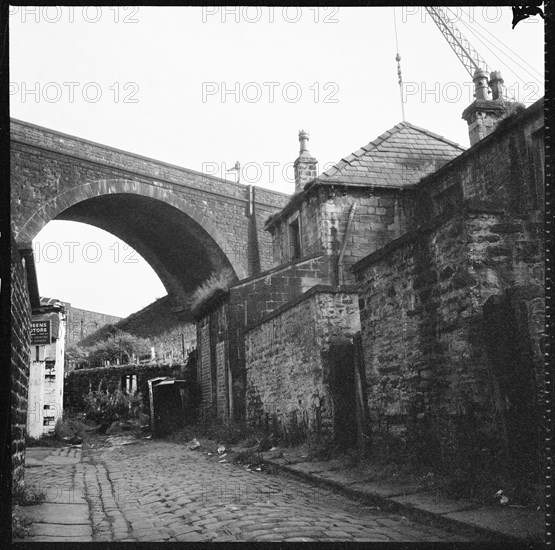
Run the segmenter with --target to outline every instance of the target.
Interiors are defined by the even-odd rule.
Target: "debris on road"
[[[495,493],[494,498],[500,499],[499,500],[499,504],[503,506],[507,505],[509,502],[509,498],[505,495],[503,490],[500,490]]]
[[[71,437],[63,437],[62,439],[64,444],[69,445],[81,445],[83,441],[83,439],[79,437],[75,436]]]
[[[189,445],[189,449],[194,450],[200,448],[201,446],[200,442],[195,438],[193,438],[190,443]]]
[[[217,450],[218,454],[220,454],[225,453],[226,449],[225,444],[224,446],[223,444],[219,446]]]

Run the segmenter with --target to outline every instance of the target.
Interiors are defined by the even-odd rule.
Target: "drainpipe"
[[[343,257],[346,249],[354,215],[356,207],[356,203],[353,203],[351,206],[347,223],[344,237],[339,256],[338,261],[338,286],[342,286],[344,279],[344,261]]]

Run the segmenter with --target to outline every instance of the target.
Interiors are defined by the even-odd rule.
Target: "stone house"
[[[479,98],[465,111],[472,147],[468,150],[440,136],[404,121],[317,176],[317,163],[308,150],[308,133],[299,132],[300,154],[295,163],[296,189],[288,204],[264,225],[272,236],[274,268],[240,282],[219,293],[197,313],[198,370],[203,390],[203,407],[222,419],[232,418],[277,431],[291,441],[309,437],[342,439],[345,444],[359,444],[384,422],[406,434],[408,418],[421,418],[427,409],[406,395],[417,379],[434,381],[432,386],[470,389],[481,384],[481,399],[495,390],[487,380],[486,359],[468,368],[469,357],[496,358],[484,350],[484,343],[463,334],[459,339],[453,326],[472,323],[463,320],[487,299],[525,284],[527,300],[516,306],[537,350],[541,340],[538,317],[542,298],[537,285],[542,276],[539,224],[543,218],[543,100],[520,113],[518,107],[498,97],[493,100]],[[440,394],[445,403],[455,395],[443,390],[428,394],[422,381],[417,402],[430,403]],[[499,273],[487,266],[477,276],[467,267],[489,253]],[[495,429],[504,429],[503,411],[498,406]],[[491,315],[503,315],[492,303]],[[476,422],[486,421],[486,416],[477,413]],[[453,338],[452,346],[438,347]],[[441,454],[450,446],[437,446]],[[434,431],[439,440],[446,434]]]

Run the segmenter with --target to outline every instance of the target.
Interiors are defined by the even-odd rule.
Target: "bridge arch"
[[[215,223],[200,212],[189,201],[166,188],[147,183],[125,179],[102,179],[73,187],[55,196],[39,208],[22,226],[16,234],[16,240],[21,243],[30,243],[48,222],[55,219],[78,221],[104,229],[126,242],[141,254],[158,275],[175,304],[183,304],[188,294],[214,271],[227,267],[232,269],[239,280],[248,277],[245,267]]]

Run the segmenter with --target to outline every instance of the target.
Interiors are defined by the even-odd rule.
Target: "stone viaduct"
[[[257,187],[239,184],[65,134],[22,121],[11,119],[11,196],[12,230],[19,247],[30,247],[32,241],[48,222],[55,219],[79,221],[104,229],[129,244],[150,264],[163,283],[177,312],[185,307],[188,294],[214,271],[227,267],[232,269],[238,280],[253,276],[271,267],[271,236],[262,229],[269,216],[279,211],[288,201],[288,195]]]

